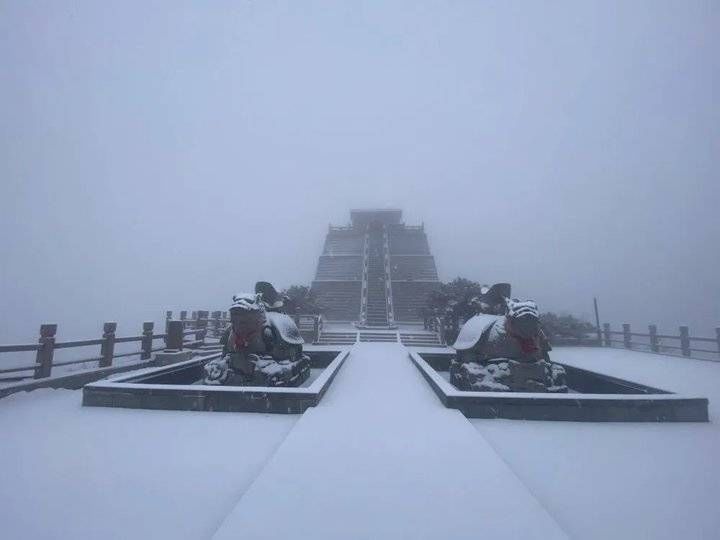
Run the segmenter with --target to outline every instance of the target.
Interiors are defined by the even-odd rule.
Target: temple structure
[[[316,274],[312,286],[325,310],[325,318],[329,321],[352,322],[361,327],[374,328],[394,328],[401,324],[412,324],[422,321],[421,310],[429,293],[440,286],[434,259],[430,251],[424,225],[410,226],[403,223],[401,209],[380,209],[375,210],[351,210],[351,223],[346,226],[330,226],[325,241],[323,252],[319,258]]]

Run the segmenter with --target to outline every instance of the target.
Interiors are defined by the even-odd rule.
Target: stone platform
[[[3,539],[35,538],[155,538],[159,539],[260,538],[450,538],[565,537],[600,540],[715,538],[720,527],[716,503],[720,498],[720,470],[715,464],[720,445],[720,364],[614,349],[562,347],[552,352],[555,361],[646,385],[710,397],[710,423],[547,422],[464,418],[458,411],[445,408],[398,343],[355,345],[322,402],[301,415],[167,411],[81,406],[82,392],[44,389],[10,396],[0,401],[0,430],[3,434],[0,493]]]

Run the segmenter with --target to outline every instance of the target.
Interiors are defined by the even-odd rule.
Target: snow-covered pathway
[[[401,344],[357,344],[321,404],[305,413],[219,529],[215,539],[260,538],[366,539],[479,538],[565,538],[564,532],[478,432],[459,412],[444,408],[409,360],[407,351]]]

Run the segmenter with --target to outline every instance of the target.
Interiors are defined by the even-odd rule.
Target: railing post
[[[649,325],[650,345],[651,351],[656,353],[659,352],[659,343],[657,335],[657,326],[653,324]]]
[[[168,330],[166,340],[166,349],[180,351],[183,349],[183,338],[184,324],[182,320],[173,320],[168,322]]]
[[[631,334],[630,325],[631,324],[623,324],[623,337],[624,347],[628,349],[632,349],[631,337],[630,332]]]
[[[220,320],[221,316],[221,311],[213,311],[212,315],[213,321],[212,327],[213,329],[213,337],[217,338],[220,336],[220,332],[221,324]]]
[[[597,346],[602,346],[602,339],[599,314],[597,298],[595,297],[593,298],[594,304],[594,311],[596,323],[597,342]]]
[[[198,330],[195,335],[196,340],[204,340],[207,333],[208,317],[210,311],[199,310],[197,312],[196,329]]]
[[[681,349],[682,355],[687,357],[691,356],[690,344],[689,331],[689,326],[680,326],[680,339]]]
[[[715,332],[716,330],[716,337],[718,353],[720,356],[720,327],[716,327]]]
[[[117,322],[106,322],[103,326],[103,342],[101,346],[101,354],[102,358],[99,363],[99,367],[111,367],[114,354],[115,337],[115,333],[117,326]]]
[[[319,320],[320,322],[320,317],[316,315],[313,320],[313,343],[318,343],[319,341],[320,327]],[[718,329],[719,333],[719,341],[720,339],[720,329]],[[720,340],[719,343],[720,345]]]
[[[141,345],[142,350],[141,359],[142,360],[150,359],[152,354],[153,336],[154,322],[143,322],[143,335]]]
[[[610,347],[612,346],[611,335],[611,327],[609,323],[604,323],[603,325],[603,329],[604,343],[605,347]]]
[[[167,325],[168,321],[172,320],[172,318],[173,312],[168,310],[167,312],[166,310],[165,325],[165,332],[167,332]]]
[[[45,378],[51,375],[55,341],[55,337],[57,329],[57,324],[42,324],[40,328],[40,336],[38,342],[41,345],[36,354],[36,363],[34,377],[36,379]]]

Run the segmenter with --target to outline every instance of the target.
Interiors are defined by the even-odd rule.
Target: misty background
[[[224,2],[1,2],[0,8],[0,343],[35,341],[40,322],[58,322],[60,338],[99,336],[103,321],[117,320],[119,335],[138,334],[143,320],[163,321],[165,309],[226,309],[231,295],[265,278],[280,287],[311,282],[328,224],[347,224],[350,208],[401,207],[408,225],[424,222],[442,281],[461,276],[483,282],[510,281],[516,295],[536,299],[542,309],[592,317],[592,297],[598,295],[602,322],[659,325],[662,332],[689,323],[692,332],[709,335],[720,322],[720,286],[718,282],[720,127],[720,4],[716,2]]]

